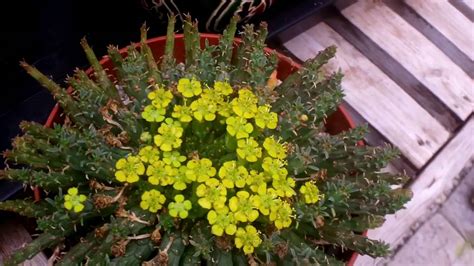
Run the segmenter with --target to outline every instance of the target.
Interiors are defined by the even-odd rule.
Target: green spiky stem
[[[138,265],[149,258],[155,250],[154,243],[149,239],[141,239],[143,240],[131,241],[127,246],[125,255],[120,257],[114,258],[109,264],[115,266],[128,265]]]
[[[42,251],[43,249],[52,247],[60,243],[64,238],[53,235],[49,233],[43,233],[31,242],[24,247],[14,253],[11,257],[7,258],[4,262],[6,266],[15,266],[21,263],[26,260],[33,258],[36,254]]]
[[[92,232],[83,240],[70,249],[61,259],[56,265],[59,266],[75,265],[79,265],[83,261],[85,256],[97,243],[95,234]]]
[[[185,49],[186,65],[189,69],[190,66],[195,66],[196,64],[197,59],[199,51],[201,50],[200,45],[200,41],[199,34],[197,30],[197,28],[194,24],[190,16],[187,16],[185,21],[184,24],[184,41]]]
[[[108,54],[115,66],[117,71],[117,75],[119,78],[119,80],[126,80],[126,78],[125,78],[127,75],[123,69],[123,58],[119,51],[117,47],[113,46],[109,46],[108,49]],[[135,91],[134,91],[132,87],[127,85],[128,84],[121,84],[124,86],[122,86],[125,92],[131,97],[135,98],[139,98],[139,94]]]
[[[53,129],[44,127],[45,126],[36,122],[24,121],[23,120],[20,124],[20,129],[24,132],[35,137],[41,138],[43,139],[56,138],[56,135]]]
[[[35,218],[42,217],[51,214],[51,207],[45,202],[39,202],[35,203],[34,201],[30,200],[9,200],[0,202],[0,211],[10,211],[26,217]]]
[[[36,171],[29,169],[8,169],[4,170],[0,170],[0,177],[5,176],[12,180],[20,181],[28,184],[34,186],[38,186],[49,191],[54,191],[61,187],[67,186],[68,187],[75,185],[79,181],[83,181],[85,178],[78,178],[68,174],[57,172],[49,172]]]
[[[181,265],[193,265],[198,266],[196,265],[201,265],[201,256],[196,256],[196,252],[197,252],[196,248],[193,246],[188,246],[183,253],[180,262]]]
[[[145,57],[147,62],[148,68],[149,73],[150,71],[149,77],[154,79],[154,82],[158,84],[161,83],[161,75],[160,75],[158,66],[151,50],[147,43],[146,44],[147,38],[147,31],[146,24],[143,24],[141,28],[141,42],[140,40],[141,50],[142,53]]]
[[[389,248],[388,244],[373,240],[361,235],[357,235],[352,232],[345,232],[339,229],[333,228],[329,226],[324,226],[320,232],[324,240],[338,245],[345,248],[355,251],[360,254],[364,255],[368,255],[374,258],[379,257],[384,257],[389,255]]]
[[[338,265],[342,266],[343,264],[342,262],[338,261],[333,258],[328,256],[322,251],[309,246],[304,239],[299,236],[293,231],[287,230],[281,233],[281,238],[285,239],[288,243],[289,249],[293,249],[293,253],[289,252],[290,254],[286,255],[286,259],[295,262],[301,262],[304,260],[309,263],[315,263],[325,265]],[[293,257],[294,254],[298,257]]]
[[[295,85],[301,82],[304,73],[306,69],[318,70],[332,58],[335,56],[337,50],[336,46],[329,46],[323,50],[318,53],[314,58],[309,60],[304,63],[303,68],[292,74],[287,77],[278,88],[279,93],[283,95],[288,96],[294,86]]]
[[[171,266],[178,266],[182,255],[186,246],[184,245],[183,240],[179,232],[172,233],[165,233],[162,239],[160,246],[160,251],[167,256],[167,264]],[[159,259],[160,254],[151,261],[159,262],[158,257]]]
[[[87,263],[89,265],[102,265],[106,264],[107,260],[108,260],[112,245],[114,244],[116,240],[114,237],[113,233],[109,232],[107,236],[103,239],[101,241],[98,245],[94,245],[93,249],[88,251],[88,253],[87,258],[88,256]]]
[[[168,17],[168,24],[167,29],[166,40],[165,49],[161,64],[161,68],[163,72],[165,72],[169,69],[173,67],[175,63],[174,51],[175,33],[174,34],[175,29],[176,17],[172,15]]]
[[[108,77],[106,72],[103,68],[92,49],[87,42],[87,41],[84,37],[81,41],[81,45],[83,48],[87,58],[89,62],[94,70],[94,75],[96,76],[99,83],[104,90],[106,94],[115,99],[120,100],[120,97],[117,90],[112,82]]]
[[[220,39],[219,42],[219,47],[220,55],[218,59],[218,64],[222,66],[228,66],[231,62],[232,57],[233,53],[233,46],[234,38],[237,28],[237,24],[240,19],[238,16],[233,16],[228,27],[224,30],[223,35]],[[229,69],[222,69],[227,72],[228,72]]]
[[[41,85],[49,90],[55,99],[67,113],[71,114],[78,111],[77,105],[72,98],[66,91],[66,90],[62,88],[56,83],[50,79],[33,66],[32,66],[25,62],[20,62],[20,64],[27,72],[31,76],[38,81]]]

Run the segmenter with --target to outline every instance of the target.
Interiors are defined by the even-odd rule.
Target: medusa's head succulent
[[[379,171],[398,153],[389,147],[369,147],[358,144],[366,132],[364,126],[332,136],[325,132],[325,120],[337,107],[343,96],[340,86],[342,73],[325,74],[322,67],[335,53],[335,47],[327,48],[279,83],[275,77],[278,57],[264,49],[266,30],[264,23],[257,31],[251,26],[244,27],[241,44],[235,44],[236,18],[216,45],[200,44],[200,37],[195,26],[189,19],[184,25],[185,62],[178,62],[174,57],[174,19],[170,18],[164,55],[156,60],[146,42],[146,29],[142,28],[141,44],[129,46],[126,57],[111,45],[108,50],[114,69],[104,69],[85,40],[81,42],[93,69],[92,75],[79,70],[68,81],[73,89],[70,94],[30,65],[22,63],[28,73],[49,89],[64,111],[65,122],[48,129],[29,121],[21,124],[24,134],[13,141],[13,149],[4,153],[9,166],[0,176],[43,188],[46,199],[36,203],[28,199],[0,202],[0,209],[36,218],[40,235],[9,258],[6,263],[14,265],[47,248],[61,247],[63,251],[56,262],[63,265],[86,263],[90,265],[199,264],[203,261],[220,265],[266,263],[341,263],[340,250],[351,250],[372,256],[385,256],[388,251],[387,245],[364,237],[359,233],[382,224],[383,216],[400,209],[409,197],[408,191],[391,189],[392,185],[402,183],[404,178]]]

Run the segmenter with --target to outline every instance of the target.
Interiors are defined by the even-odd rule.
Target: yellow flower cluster
[[[233,236],[236,247],[242,249],[245,254],[253,253],[262,241],[258,228],[254,222],[270,221],[278,231],[291,226],[294,214],[289,199],[296,195],[294,178],[290,177],[286,168],[287,146],[276,137],[270,135],[268,130],[276,129],[278,121],[277,113],[272,112],[269,104],[259,105],[259,98],[248,88],[234,90],[228,82],[216,81],[211,88],[194,79],[183,78],[178,81],[175,90],[166,90],[158,85],[148,96],[152,104],[144,107],[142,118],[149,122],[151,131],[142,133],[140,139],[145,144],[136,155],[131,154],[117,161],[115,176],[117,181],[126,183],[145,182],[140,188],[146,188],[142,193],[140,205],[142,209],[155,213],[161,210],[167,211],[169,215],[178,219],[186,219],[193,208],[200,208],[207,211],[205,217],[194,217],[207,219],[211,227],[212,234],[219,236],[225,235]],[[206,158],[199,155],[209,147],[203,145],[202,149],[189,154],[181,154],[189,137],[193,137],[193,126],[187,126],[191,123],[201,124],[206,123],[211,127],[222,127],[222,139],[233,139],[235,145],[228,159],[223,161],[219,158]],[[307,183],[299,189],[306,203],[315,203],[319,197],[319,192],[313,183]],[[167,201],[167,209],[163,208]]]

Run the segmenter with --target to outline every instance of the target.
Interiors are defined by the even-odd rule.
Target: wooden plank
[[[474,0],[449,0],[450,4],[451,4],[465,16],[471,21],[474,21]]]
[[[432,218],[423,225],[416,233],[397,253],[387,264],[395,266],[402,265],[472,265],[474,258],[474,251],[466,241],[450,224],[441,214],[435,214]],[[464,217],[457,217],[463,220]]]
[[[472,60],[474,60],[474,36],[473,32],[474,24],[447,1],[431,1],[409,0],[405,0],[405,3],[414,9],[419,14],[449,39]]]
[[[377,229],[369,231],[369,237],[383,240],[390,244],[394,249],[403,243],[404,239],[412,234],[419,224],[433,213],[446,198],[446,194],[452,190],[461,171],[465,168],[471,167],[474,162],[474,138],[472,137],[474,132],[474,119],[472,116],[458,134],[452,139],[449,142],[421,173],[411,186],[414,195],[411,201],[406,204],[404,209],[399,211],[395,214],[386,216],[386,221],[383,226]]]
[[[2,265],[2,261],[16,250],[20,248],[25,244],[32,241],[32,239],[30,235],[22,225],[12,220],[0,222],[0,265]],[[44,266],[48,265],[47,259],[42,252],[31,259],[24,262],[24,266]]]
[[[324,21],[363,54],[418,103],[425,110],[450,132],[454,131],[462,122],[455,114],[412,74],[408,71],[395,59],[368,37],[359,29],[349,21],[335,8],[325,13],[327,15]],[[460,62],[467,66],[471,64],[474,77],[474,62],[471,61],[452,44],[451,45],[467,62]],[[403,3],[396,1],[389,1],[390,5],[400,5],[406,7]]]
[[[474,78],[474,61],[472,60],[464,53],[447,37],[434,27],[423,17],[412,8],[404,3],[403,1],[384,1],[384,3],[413,27],[422,34],[437,47],[466,73],[469,77]]]
[[[471,239],[474,246],[474,167],[466,175],[449,198],[443,205],[440,212],[460,233],[465,239]]]
[[[342,85],[345,93],[345,100],[373,126],[394,145],[398,147],[405,156],[418,168],[424,165],[438,149],[449,138],[449,133],[394,82],[372,63],[326,24],[321,23],[283,44],[302,61],[314,56],[324,47],[334,44],[339,48],[335,59],[327,65],[330,70],[342,69],[345,74]]]
[[[444,53],[393,11],[382,3],[375,3],[372,1],[359,1],[342,10],[342,14],[345,16],[363,32],[394,58],[398,61],[452,110],[464,121],[473,111],[474,98],[472,86],[473,80],[448,58]]]
[[[457,1],[462,2],[472,10],[474,10],[474,0],[454,0]]]

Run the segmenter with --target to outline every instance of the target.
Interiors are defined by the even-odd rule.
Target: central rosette
[[[181,78],[176,87],[166,88],[156,85],[153,91],[148,94],[149,103],[141,114],[147,122],[147,128],[140,138],[143,144],[137,154],[131,154],[117,161],[115,176],[118,181],[136,184],[141,194],[140,205],[142,209],[180,219],[193,221],[204,219],[210,224],[213,234],[217,236],[229,235],[234,237],[235,246],[248,254],[262,243],[259,230],[271,225],[278,230],[288,227],[292,224],[293,211],[288,200],[295,195],[295,180],[289,176],[286,167],[287,146],[274,134],[278,123],[278,115],[271,111],[271,106],[255,94],[250,87],[233,87],[227,82],[216,81],[213,86],[209,87],[194,79]],[[317,187],[311,183],[307,183],[303,192],[308,200],[318,200]]]

